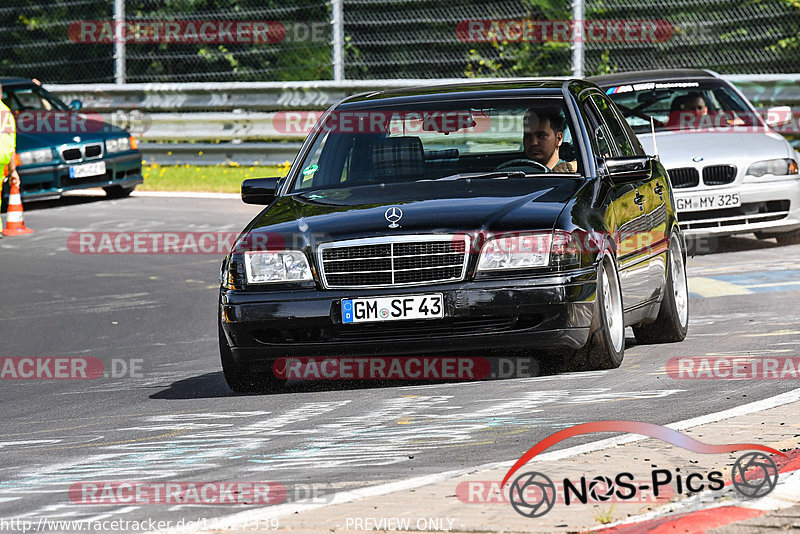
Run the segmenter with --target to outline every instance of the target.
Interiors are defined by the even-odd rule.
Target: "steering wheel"
[[[504,162],[496,167],[494,171],[511,170],[521,170],[529,174],[533,174],[548,173],[552,172],[550,168],[542,164],[532,160],[524,158],[520,158]]]

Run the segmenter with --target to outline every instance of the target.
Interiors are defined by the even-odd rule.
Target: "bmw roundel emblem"
[[[701,162],[705,159],[701,156],[696,156],[692,158],[693,163],[694,162]]]
[[[399,228],[400,226],[397,222],[402,218],[403,214],[402,210],[398,206],[394,206],[386,209],[385,216],[386,220],[390,223],[388,228]]]

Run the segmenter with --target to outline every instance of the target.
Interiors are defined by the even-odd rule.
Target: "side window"
[[[620,110],[617,107],[614,112],[623,128],[635,153],[634,155],[645,156],[646,152],[639,141],[630,125]]]
[[[609,135],[599,115],[590,99],[586,98],[583,102],[582,111],[583,119],[585,123],[595,154],[601,157],[613,157],[614,154],[609,139]]]
[[[616,146],[617,150],[621,156],[634,156],[638,155],[620,121],[619,117],[608,100],[598,94],[592,94],[591,99],[596,106],[612,137],[609,141]]]

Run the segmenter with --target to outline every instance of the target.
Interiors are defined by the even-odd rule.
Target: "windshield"
[[[67,111],[70,109],[65,104],[42,88],[34,85],[35,86],[3,86],[2,100],[8,106],[11,111]]]
[[[475,177],[494,178],[552,173],[569,174],[580,172],[578,154],[573,142],[573,121],[566,111],[561,97],[541,97],[534,99],[429,102],[376,107],[367,107],[363,105],[342,106],[315,127],[320,132],[300,168],[300,173],[294,183],[293,191],[375,184]]]
[[[707,81],[679,81],[625,85],[611,87],[606,90],[607,95],[614,101],[636,133],[650,132],[651,117],[656,130],[690,130],[744,126],[762,126],[761,121],[746,102],[723,80],[709,80]]]

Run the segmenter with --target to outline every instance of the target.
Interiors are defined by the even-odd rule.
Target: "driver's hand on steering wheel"
[[[570,173],[574,172],[571,167],[570,163],[562,161],[553,167],[551,172],[558,173]]]

